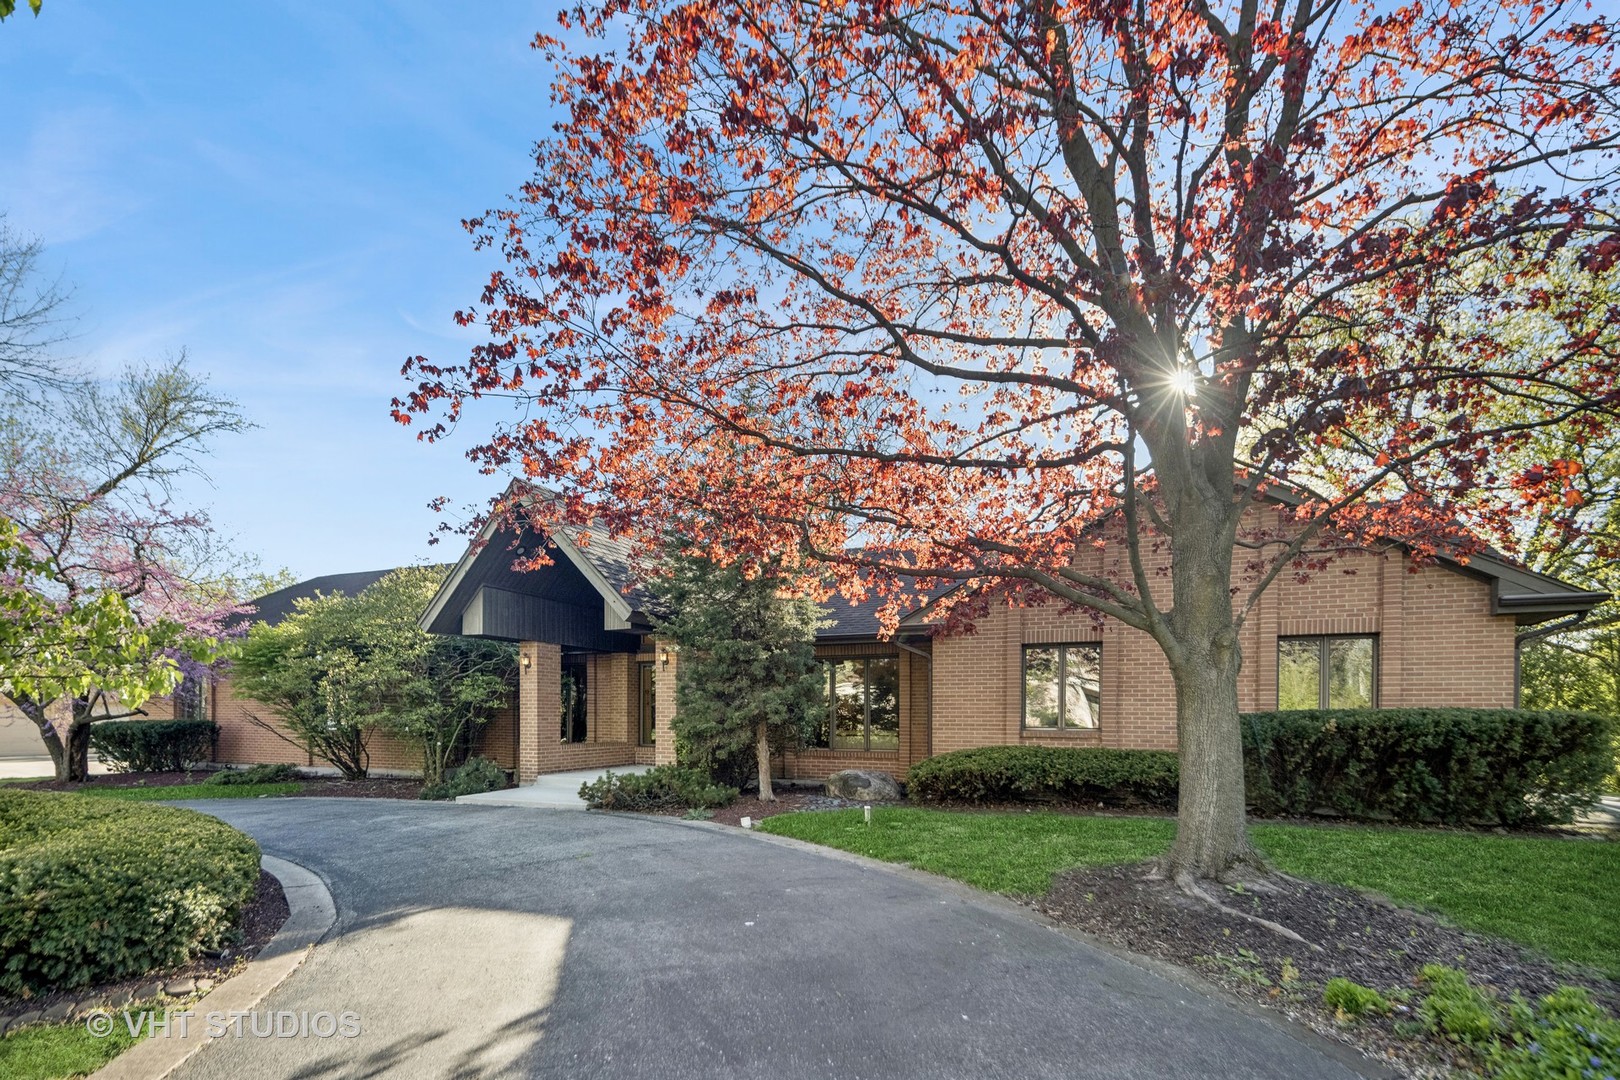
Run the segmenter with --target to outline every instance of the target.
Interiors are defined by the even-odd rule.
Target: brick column
[[[654,641],[655,665],[655,747],[654,760],[656,765],[671,765],[676,763],[675,738],[672,725],[676,714],[676,691],[679,663],[678,650],[674,643],[663,639]]]
[[[1384,552],[1380,561],[1380,585],[1377,657],[1376,664],[1377,704],[1382,707],[1396,707],[1407,703],[1405,680],[1404,601],[1405,586],[1409,576],[1403,553],[1391,548]]]
[[[529,783],[544,770],[543,762],[549,749],[553,755],[559,740],[561,713],[561,650],[554,644],[533,641],[520,643],[520,682],[518,718],[518,783]]]

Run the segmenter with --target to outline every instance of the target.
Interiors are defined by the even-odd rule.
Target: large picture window
[[[1082,730],[1098,728],[1100,721],[1101,646],[1097,644],[1026,646],[1023,653],[1023,675],[1024,691],[1023,724],[1025,728],[1039,730]]]
[[[821,666],[825,709],[813,731],[810,745],[837,750],[892,751],[899,749],[899,678],[898,659],[894,657],[865,657],[823,661]]]
[[[1376,639],[1372,636],[1317,636],[1280,638],[1278,644],[1278,708],[1282,710],[1329,708],[1339,709],[1370,708],[1376,706]]]

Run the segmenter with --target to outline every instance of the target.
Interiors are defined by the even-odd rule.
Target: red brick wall
[[[978,624],[975,633],[935,640],[933,753],[999,743],[1107,746],[1174,749],[1176,742],[1174,690],[1167,662],[1148,634],[1052,604],[1025,608],[997,608]],[[1513,707],[1515,625],[1511,617],[1489,615],[1489,584],[1436,565],[1412,573],[1403,555],[1367,551],[1346,556],[1303,583],[1286,576],[1273,584],[1251,614],[1240,638],[1244,661],[1239,690],[1240,707],[1249,712],[1277,707],[1277,637],[1328,634],[1375,634],[1378,638],[1377,702],[1384,706]],[[1103,712],[1096,732],[1024,732],[1020,726],[1022,646],[1044,642],[1101,643]]]
[[[790,779],[819,779],[844,768],[874,768],[903,776],[910,765],[928,756],[974,746],[1020,743],[1174,749],[1176,742],[1174,695],[1169,669],[1156,643],[1145,633],[1054,604],[1021,608],[997,607],[969,634],[936,639],[931,660],[900,650],[900,750],[863,752],[811,749],[785,755],[779,774]],[[1513,704],[1514,626],[1511,617],[1490,616],[1488,583],[1436,566],[1411,573],[1401,554],[1368,552],[1345,556],[1303,583],[1287,576],[1275,582],[1252,611],[1241,635],[1240,707],[1250,711],[1275,708],[1278,636],[1369,633],[1378,635],[1377,691],[1380,705],[1509,707]],[[562,743],[559,736],[561,651],[555,646],[528,641],[519,648],[524,661],[518,707],[496,718],[481,734],[478,751],[531,781],[538,773],[670,761],[678,655],[658,662],[657,747],[637,746],[639,699],[635,662],[662,656],[661,650],[587,657],[587,742]],[[1102,647],[1102,710],[1098,729],[1084,732],[1025,732],[1021,726],[1022,648],[1030,643],[1094,643]],[[227,678],[216,687],[212,713],[221,726],[218,761],[244,764],[283,761],[307,766],[309,755],[248,723],[245,714],[273,715],[255,703],[234,698]],[[374,769],[416,772],[421,764],[413,748],[377,735],[370,744]],[[1089,570],[1126,575],[1122,549],[1088,553]],[[1163,606],[1168,606],[1169,580],[1160,574],[1167,557],[1148,554]],[[895,651],[891,645],[818,649],[821,656]]]

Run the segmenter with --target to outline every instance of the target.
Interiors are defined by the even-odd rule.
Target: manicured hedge
[[[241,908],[253,897],[259,873],[259,850],[249,837],[213,818],[184,809],[93,799],[75,795],[0,789],[0,994],[23,995],[132,977],[184,963],[201,950],[218,945],[230,931]]]
[[[713,783],[707,774],[696,769],[672,765],[656,766],[642,774],[618,774],[608,771],[595,781],[582,784],[579,794],[589,808],[625,811],[644,811],[681,808],[713,809],[728,805],[738,797],[738,788]]]
[[[181,771],[196,763],[209,761],[219,725],[207,720],[149,720],[97,723],[91,730],[91,743],[103,762],[118,772],[150,772]]]
[[[1177,756],[1174,752],[1086,747],[992,746],[951,752],[924,760],[907,771],[907,791],[910,798],[925,801],[1001,802],[1005,801],[1102,800],[1173,808],[1177,798],[1179,773]]]
[[[1350,818],[1424,823],[1531,825],[1570,821],[1575,809],[1595,799],[1610,767],[1611,721],[1595,714],[1469,709],[1388,709],[1273,712],[1242,717],[1249,804],[1259,813],[1276,816],[1305,816],[1326,812]],[[995,746],[946,753],[915,765],[908,772],[908,795],[916,800],[984,802],[1074,800],[1175,807],[1180,773],[1175,753],[1087,747]]]
[[[1290,711],[1244,715],[1243,722],[1249,801],[1261,814],[1304,815],[1326,810],[1348,817],[1451,824],[1529,825],[1571,821],[1575,809],[1594,800],[1610,767],[1611,720],[1597,714],[1519,710],[1394,708],[1373,710]]]

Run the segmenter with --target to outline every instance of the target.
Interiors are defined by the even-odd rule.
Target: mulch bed
[[[336,777],[305,777],[298,778],[303,789],[296,795],[279,797],[341,797],[418,799],[422,788],[422,781],[411,778],[375,777],[360,781],[349,781]],[[51,780],[9,786],[25,789],[75,792],[90,787],[138,787],[147,788],[202,784],[212,775],[211,771],[183,772],[112,773],[96,776],[81,784]]]
[[[1283,879],[1261,891],[1225,889],[1216,897],[1222,904],[1284,925],[1321,948],[1321,952],[1187,896],[1168,883],[1148,879],[1143,865],[1077,869],[1056,876],[1051,891],[1032,905],[1059,922],[1082,929],[1129,950],[1193,968],[1246,997],[1283,1009],[1291,1017],[1408,1069],[1453,1064],[1448,1046],[1397,1036],[1395,1024],[1412,1016],[1399,1005],[1393,1016],[1340,1024],[1321,1003],[1322,986],[1335,975],[1386,992],[1415,986],[1419,970],[1429,962],[1464,968],[1472,981],[1506,997],[1516,991],[1531,999],[1568,983],[1587,987],[1610,1010],[1620,1007],[1620,985],[1593,971],[1550,963],[1510,943],[1460,930],[1380,897],[1344,887]]]
[[[73,792],[92,787],[100,788],[115,787],[159,787],[203,783],[211,773],[205,772],[148,772],[144,773],[111,773],[93,776],[85,782],[45,780],[9,785],[19,789]]]
[[[304,785],[299,795],[290,797],[327,797],[419,799],[423,785],[421,780],[409,778],[370,778],[360,781],[350,781],[334,778],[306,779],[298,781]]]
[[[747,816],[756,821],[778,814],[806,811],[836,809],[859,805],[848,800],[827,796],[818,789],[786,787],[775,787],[776,800],[772,803],[759,800],[757,791],[746,792],[727,807],[714,811],[713,821],[739,827],[742,817]]]
[[[45,1011],[64,1002],[102,1001],[117,1004],[148,999],[156,995],[158,989],[191,981],[197,991],[233,976],[271,940],[288,918],[289,906],[280,882],[271,874],[261,870],[254,897],[240,914],[230,943],[218,952],[202,955],[181,967],[131,980],[54,992],[25,999],[9,998],[0,994],[0,1014],[24,1011]]]

